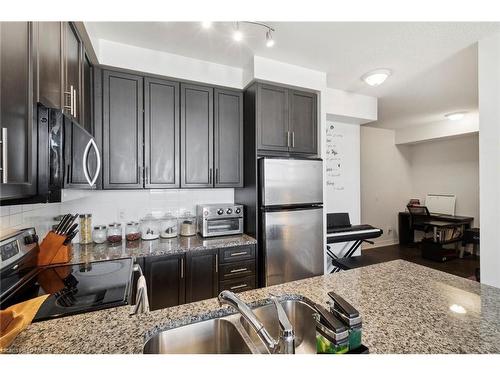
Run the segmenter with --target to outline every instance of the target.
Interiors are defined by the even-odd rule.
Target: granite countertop
[[[311,301],[325,304],[329,290],[338,293],[359,310],[363,319],[363,343],[369,347],[371,353],[500,353],[500,289],[494,288],[402,260],[388,262],[338,273],[311,278],[242,293],[242,299],[255,305],[262,304],[271,292],[280,295],[290,295],[294,298],[305,298]],[[131,306],[126,306],[32,324],[18,336],[9,349],[10,353],[141,353],[146,339],[158,331],[213,317],[226,315],[231,312],[230,308],[219,308],[216,298],[129,317]],[[449,309],[454,304],[459,304],[466,310],[466,314],[457,314]]]
[[[187,237],[180,236],[170,239],[142,240],[132,241],[122,241],[115,245],[107,243],[99,244],[74,244],[70,263],[83,263],[124,258],[133,257],[143,257],[159,255],[164,255],[229,247],[241,246],[255,244],[256,240],[252,237],[245,234],[229,236],[208,238],[204,238],[198,235]]]

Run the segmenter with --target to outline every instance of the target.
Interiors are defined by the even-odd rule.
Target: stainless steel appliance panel
[[[261,206],[297,205],[320,203],[323,201],[322,161],[315,159],[291,159],[263,158],[259,160],[261,177]]]
[[[309,208],[262,212],[265,260],[265,266],[266,286],[270,286],[323,274],[324,265],[322,228],[323,212],[322,206]]]

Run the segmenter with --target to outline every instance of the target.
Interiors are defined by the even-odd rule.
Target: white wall
[[[100,64],[108,65],[127,69],[136,70],[161,75],[211,84],[237,88],[242,88],[243,70],[239,68],[210,62],[173,54],[161,51],[148,49],[100,39],[97,46],[97,53]]]
[[[327,98],[325,103],[327,115],[327,120],[336,121],[358,124],[363,124],[376,121],[378,117],[377,98],[375,97],[353,93],[331,88],[327,88],[326,92]]]
[[[456,201],[455,214],[475,217],[474,226],[479,226],[479,136],[476,134],[457,138],[428,142],[411,146],[411,174],[412,198],[420,198],[421,202],[425,202],[425,198],[428,193],[456,194]]]
[[[377,247],[397,243],[397,213],[404,209],[411,195],[410,152],[408,146],[395,146],[394,141],[395,134],[393,130],[381,129],[370,127],[361,127],[361,222],[383,229],[383,235],[374,241]]]
[[[446,119],[441,121],[420,126],[408,127],[395,130],[396,135],[395,140],[395,144],[410,144],[432,140],[440,139],[444,139],[468,135],[477,134],[479,130],[479,112],[472,112],[466,114],[463,119],[456,121],[450,121]]]
[[[480,163],[480,204],[481,226],[481,282],[493,286],[500,287],[500,242],[499,238],[500,228],[500,92],[500,33],[487,39],[479,41],[478,54],[479,62],[478,66],[479,80],[479,122],[480,126],[479,137]]]

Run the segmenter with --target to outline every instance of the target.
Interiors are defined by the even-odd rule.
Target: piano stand
[[[364,240],[358,240],[354,241],[354,242],[349,249],[342,258],[349,258],[353,256],[353,255],[361,245],[364,241],[370,244],[374,244],[374,242],[372,241],[367,240],[363,239]],[[330,273],[333,273],[338,272],[342,269],[337,265],[335,265],[335,260],[340,258],[338,256],[333,253],[328,245],[327,246],[327,254],[332,260],[332,265],[334,265],[334,267]]]

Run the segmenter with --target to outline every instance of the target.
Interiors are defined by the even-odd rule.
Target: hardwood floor
[[[437,262],[425,259],[421,257],[421,253],[419,248],[415,246],[406,246],[397,244],[397,245],[366,249],[362,249],[363,261],[363,265],[374,264],[397,259],[401,259],[412,262],[435,269],[462,277],[475,279],[476,268],[479,268],[479,256],[466,255],[463,259],[458,258],[445,262]]]

